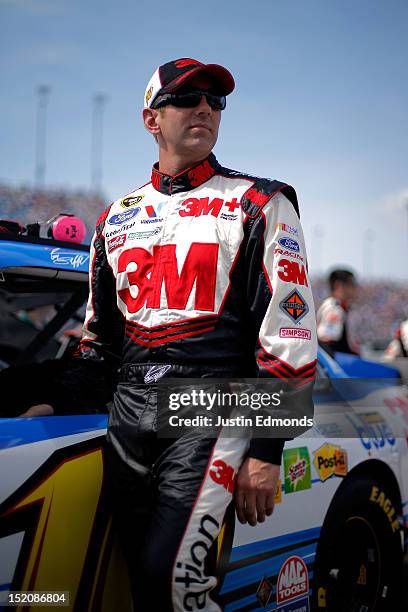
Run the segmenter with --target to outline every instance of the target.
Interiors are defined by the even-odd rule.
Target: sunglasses
[[[208,104],[213,110],[224,110],[226,107],[226,96],[213,94],[208,91],[197,89],[196,89],[183,93],[169,93],[158,96],[150,108],[156,109],[161,108],[167,105],[171,105],[182,108],[193,108],[199,105],[204,95]]]

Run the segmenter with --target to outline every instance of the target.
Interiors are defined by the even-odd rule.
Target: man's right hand
[[[46,416],[50,416],[54,414],[54,410],[52,406],[47,404],[38,404],[40,405],[35,405],[30,407],[27,411],[18,416],[22,417]]]

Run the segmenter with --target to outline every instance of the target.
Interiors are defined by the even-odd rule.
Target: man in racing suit
[[[226,96],[235,88],[232,76],[224,67],[185,58],[162,65],[154,74],[146,89],[143,115],[145,126],[159,143],[159,162],[153,166],[150,182],[114,202],[99,218],[91,247],[90,292],[82,341],[77,353],[78,365],[70,370],[72,392],[62,396],[57,387],[70,382],[59,380],[47,402],[58,411],[83,403],[80,390],[93,378],[89,368],[114,355],[120,355],[119,379],[109,420],[107,462],[114,510],[130,570],[136,610],[203,610],[214,612],[221,610],[212,591],[217,583],[211,554],[226,512],[234,498],[239,521],[255,525],[272,513],[284,441],[278,439],[203,437],[194,432],[174,441],[156,436],[157,380],[167,377],[196,378],[268,377],[313,381],[316,364],[315,320],[311,289],[308,279],[305,247],[294,188],[277,181],[257,178],[222,167],[212,153]],[[305,406],[311,403],[310,382],[303,386]]]
[[[391,361],[401,357],[408,358],[408,319],[400,324],[395,332],[394,337],[385,350],[384,355],[384,359]]]
[[[356,286],[354,274],[347,270],[338,269],[331,272],[328,279],[331,295],[323,301],[317,313],[317,333],[320,344],[332,355],[335,351],[346,353],[358,354],[358,347],[350,341],[348,325],[348,315],[350,304],[355,296]]]

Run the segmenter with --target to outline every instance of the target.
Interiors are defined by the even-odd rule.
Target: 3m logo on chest
[[[118,260],[118,274],[125,274],[130,287],[117,290],[118,294],[126,305],[130,313],[136,313],[143,307],[157,309],[164,306],[161,300],[163,288],[168,308],[185,310],[190,296],[194,295],[194,309],[214,312],[217,264],[219,244],[192,243],[183,262],[177,257],[176,245],[154,245],[152,253],[145,249],[136,247],[122,252]],[[118,284],[123,286],[122,278]]]
[[[192,216],[197,217],[205,215],[210,215],[218,217],[223,206],[230,212],[234,212],[236,208],[240,208],[240,204],[236,198],[233,198],[229,201],[225,201],[221,198],[214,198],[210,199],[209,197],[197,198],[192,197],[187,199],[182,202],[182,207],[178,213],[182,217]]]

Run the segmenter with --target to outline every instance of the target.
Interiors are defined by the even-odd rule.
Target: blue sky
[[[226,65],[235,76],[237,88],[229,98],[215,152],[222,163],[233,168],[290,182],[297,188],[312,272],[323,271],[334,265],[351,265],[360,275],[407,280],[408,236],[408,175],[408,87],[407,70],[408,48],[408,3],[404,0],[258,0],[252,2],[208,0],[204,3],[147,1],[0,0],[1,96],[0,182],[33,184],[37,85],[45,83],[53,88],[49,99],[46,184],[50,186],[90,187],[91,99],[97,91],[109,95],[104,118],[103,188],[108,202],[147,181],[156,153],[154,142],[141,125],[140,112],[145,85],[156,66],[170,59],[187,56]]]

